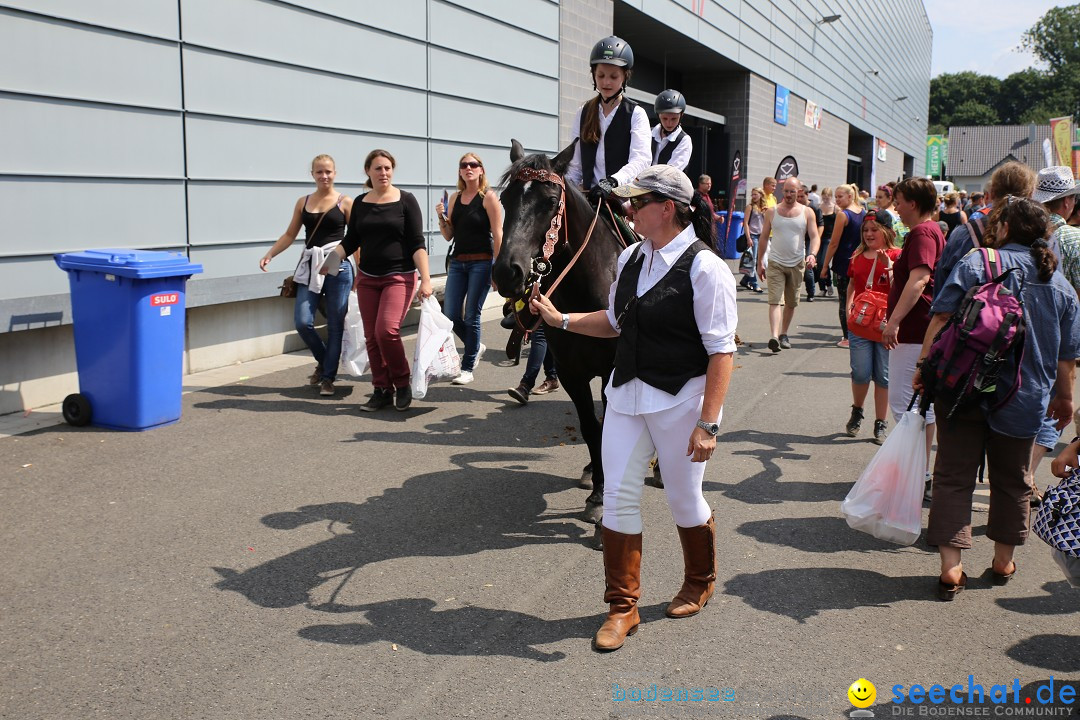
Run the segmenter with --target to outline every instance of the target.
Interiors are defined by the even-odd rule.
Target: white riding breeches
[[[676,526],[694,527],[706,524],[712,512],[702,493],[702,484],[706,463],[693,463],[686,452],[690,437],[700,416],[702,397],[695,396],[669,409],[637,415],[622,414],[608,407],[604,418],[602,454],[605,481],[602,525],[607,528],[625,534],[638,534],[642,532],[640,505],[648,465],[655,451],[660,465],[666,495]]]

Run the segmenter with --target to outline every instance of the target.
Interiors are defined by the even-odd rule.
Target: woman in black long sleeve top
[[[379,149],[369,153],[364,164],[371,190],[355,199],[346,237],[341,246],[344,256],[360,250],[356,286],[375,392],[360,410],[374,411],[393,404],[397,410],[405,410],[411,405],[410,368],[399,330],[417,289],[417,271],[420,277],[419,293],[422,298],[430,297],[432,290],[420,208],[415,196],[391,185],[396,162],[388,151]]]

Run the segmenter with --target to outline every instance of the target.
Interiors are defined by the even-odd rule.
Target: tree
[[[1019,124],[1031,122],[1023,118],[1034,109],[1043,103],[1048,93],[1050,79],[1045,72],[1031,68],[1011,74],[1001,82],[999,97],[995,105],[1000,121],[1004,124]]]
[[[1050,73],[1054,73],[1067,66],[1080,66],[1080,45],[1076,42],[1080,34],[1080,4],[1069,6],[1052,8],[1022,36],[1022,47],[1047,64]]]
[[[961,104],[952,115],[949,122],[949,126],[982,126],[999,124],[1000,121],[996,110],[988,104],[972,99]]]
[[[930,125],[945,125],[958,124],[953,121],[953,116],[964,103],[971,101],[984,104],[992,109],[996,105],[1000,92],[1001,82],[998,78],[969,71],[958,73],[942,74],[931,80],[929,112],[928,120]],[[995,119],[998,112],[992,110]],[[975,113],[987,117],[986,113]]]

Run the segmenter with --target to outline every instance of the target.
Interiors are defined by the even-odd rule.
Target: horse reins
[[[560,194],[557,211],[551,220],[540,255],[532,259],[532,265],[526,285],[530,285],[529,300],[535,298],[539,293],[540,281],[551,272],[551,257],[554,253],[559,240],[561,230],[564,242],[569,246],[567,222],[565,222],[566,206],[566,191],[564,178],[552,171],[533,168],[522,168],[514,178],[526,182],[532,181],[547,182],[557,185],[560,189]],[[598,220],[601,208],[606,204],[602,200],[598,205],[596,211],[581,245],[567,265],[547,290],[549,296],[553,293],[576,263],[588,245]],[[515,313],[515,319],[524,332],[533,332],[542,320],[539,316],[531,328],[525,328]],[[614,215],[609,207],[616,234],[625,249],[625,244],[615,222]]]

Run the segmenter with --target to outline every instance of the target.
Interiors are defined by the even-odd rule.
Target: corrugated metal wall
[[[67,314],[67,278],[53,264],[52,253],[107,246],[187,251],[206,271],[189,289],[193,306],[273,295],[280,277],[258,272],[257,259],[286,227],[294,200],[312,188],[308,171],[312,156],[326,151],[338,160],[338,189],[354,195],[362,191],[364,156],[374,147],[386,147],[397,157],[395,184],[417,194],[425,212],[433,256],[443,255],[446,246],[436,232],[432,209],[443,189],[455,185],[457,159],[466,150],[480,153],[493,177],[506,166],[511,135],[533,150],[555,151],[559,137],[559,7],[553,0],[398,0],[393,3],[360,3],[349,0],[115,0],[104,4],[77,0],[0,1],[0,213],[8,219],[0,233],[0,332],[20,328],[13,318],[29,309]],[[291,270],[288,253],[271,266],[282,273]]]

